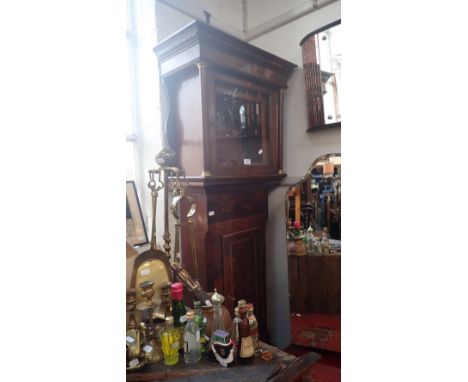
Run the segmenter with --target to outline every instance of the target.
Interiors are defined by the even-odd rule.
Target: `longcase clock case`
[[[289,77],[296,66],[291,63],[200,22],[195,21],[158,44],[155,51],[159,58],[161,78],[168,92],[170,108],[166,129],[169,145],[177,152],[179,166],[184,169],[190,185],[187,191],[197,201],[197,212],[194,227],[200,282],[206,290],[216,289],[226,297],[225,304],[232,314],[239,298],[253,303],[260,328],[261,338],[267,341],[265,266],[265,226],[268,216],[268,191],[286,175],[282,172],[283,99]],[[191,272],[192,262],[188,232],[182,228],[182,241],[183,263]]]

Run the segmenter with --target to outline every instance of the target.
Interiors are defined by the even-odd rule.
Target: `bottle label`
[[[184,349],[185,353],[186,353],[199,348],[199,343],[197,339],[198,338],[199,340],[199,332],[197,329],[198,336],[194,333],[185,332],[184,335]]]
[[[205,301],[205,306],[212,307],[213,306],[210,300],[208,299],[206,300]]]
[[[180,317],[179,320],[182,324],[183,323],[187,321],[187,319],[186,315],[184,315]]]
[[[252,339],[249,335],[249,337],[245,337],[241,339],[240,357],[243,358],[248,358],[254,355],[254,349]]]
[[[126,336],[126,341],[128,344],[132,344],[136,341],[135,340],[134,338],[130,336]]]
[[[152,352],[153,348],[149,345],[145,345],[147,346],[143,347],[143,351],[146,351],[144,352],[148,353]]]

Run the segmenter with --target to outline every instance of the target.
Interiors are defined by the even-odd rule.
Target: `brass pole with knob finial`
[[[161,173],[159,169],[154,170],[149,170],[150,181],[148,182],[148,186],[151,190],[152,206],[152,225],[151,240],[150,251],[154,253],[157,249],[156,238],[156,211],[157,203],[158,191],[164,188],[164,184],[161,180]],[[159,179],[157,183],[155,180],[155,174],[159,174]]]

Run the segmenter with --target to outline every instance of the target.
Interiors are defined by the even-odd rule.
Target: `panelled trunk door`
[[[266,301],[261,301],[262,292],[260,289],[264,284],[264,272],[265,266],[263,245],[264,241],[264,228],[257,227],[250,229],[222,236],[223,254],[224,290],[226,299],[225,304],[228,309],[233,312],[237,304],[238,300],[243,299],[254,304],[254,311],[260,326],[260,332],[266,333],[266,311],[265,307]]]

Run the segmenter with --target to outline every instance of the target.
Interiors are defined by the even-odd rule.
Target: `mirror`
[[[288,250],[287,256],[288,266],[289,301],[290,305],[292,341],[293,345],[317,348],[340,353],[341,345],[340,341],[341,335],[340,325],[341,302],[341,154],[329,154],[317,158],[308,170],[304,178],[288,190],[285,201],[287,222]]]
[[[307,108],[308,113],[309,125],[308,131],[321,129],[334,126],[341,126],[341,114],[339,100],[339,91],[341,88],[341,46],[340,42],[341,30],[340,21],[337,21],[307,35],[300,43],[302,49]]]
[[[302,181],[289,189],[287,193],[286,205],[288,244],[288,254],[340,254],[341,248],[341,154],[328,154],[318,158],[309,169]],[[324,236],[328,237],[328,243],[324,242],[327,240]]]

